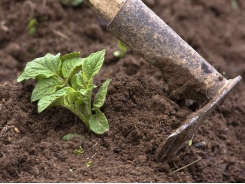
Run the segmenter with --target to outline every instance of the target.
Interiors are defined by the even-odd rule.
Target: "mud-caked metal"
[[[162,72],[163,78],[168,87],[169,96],[176,100],[191,99],[200,102],[203,106],[200,110],[190,115],[180,128],[179,128],[169,136],[167,140],[160,146],[156,153],[156,159],[160,161],[161,159],[169,160],[174,157],[174,155],[180,148],[182,144],[192,137],[192,134],[214,108],[222,101],[236,84],[241,80],[240,76],[232,80],[227,80],[217,71],[190,46],[159,17],[152,11],[140,0],[127,0],[123,5],[112,21],[108,25],[107,30],[141,56],[147,61],[154,65]]]

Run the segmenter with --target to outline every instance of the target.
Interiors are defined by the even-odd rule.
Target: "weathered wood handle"
[[[109,22],[114,18],[126,0],[85,0],[85,4],[86,2],[92,9],[96,11],[98,15]]]

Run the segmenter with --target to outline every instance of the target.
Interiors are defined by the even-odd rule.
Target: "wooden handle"
[[[92,9],[96,11],[96,13],[104,19],[108,21],[109,22],[114,18],[126,0],[85,0],[85,4],[86,2]]]

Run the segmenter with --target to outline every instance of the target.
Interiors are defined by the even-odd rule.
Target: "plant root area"
[[[157,162],[155,158],[155,154],[167,137],[180,126],[189,115],[198,109],[191,100],[181,101],[174,101],[169,94],[168,87],[165,83],[161,73],[154,67],[134,52],[129,51],[124,58],[118,58],[113,55],[114,51],[118,50],[117,39],[106,31],[106,22],[96,16],[95,12],[84,3],[78,6],[64,5],[58,0],[0,0],[0,182],[245,182],[245,86],[243,81],[232,91],[223,104],[210,115],[189,139],[193,143],[188,145],[188,140],[184,140],[181,148],[173,160]],[[81,120],[69,111],[58,107],[51,108],[39,114],[37,112],[37,102],[30,103],[31,93],[35,85],[35,81],[31,80],[19,84],[15,81],[24,68],[27,62],[50,53],[55,54],[59,53],[64,54],[75,51],[80,51],[82,57],[86,57],[91,53],[106,48],[105,62],[94,82],[99,86],[108,78],[112,79],[108,89],[107,99],[102,109],[108,119],[111,130],[102,135],[96,135],[87,129]],[[245,79],[245,1],[241,0],[208,1],[204,0],[166,0],[162,1],[152,0],[143,0],[146,4],[217,70],[228,80],[240,75]],[[70,133],[82,135],[84,140],[77,136],[68,141],[63,141],[62,137]],[[33,34],[29,34],[27,28],[28,22],[36,18]],[[84,149],[82,154],[73,154],[80,148]]]

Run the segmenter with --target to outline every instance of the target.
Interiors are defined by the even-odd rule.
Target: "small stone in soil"
[[[193,145],[197,148],[202,148],[206,146],[206,143],[204,142],[198,142]]]
[[[20,133],[19,129],[16,127],[14,127],[14,131],[17,133]]]
[[[120,148],[114,148],[113,152],[114,151],[115,153],[119,153],[123,150]]]

